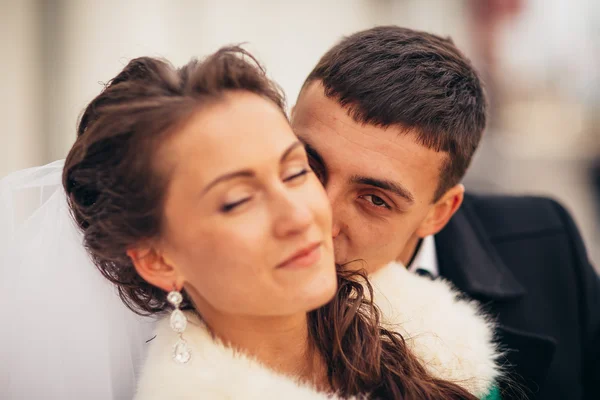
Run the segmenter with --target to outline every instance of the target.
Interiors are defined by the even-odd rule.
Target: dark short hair
[[[428,33],[395,26],[381,26],[359,32],[344,38],[323,56],[308,77],[303,86],[315,81],[322,81],[326,96],[335,99],[358,122],[382,127],[399,126],[406,132],[415,132],[420,143],[432,150],[448,152],[449,156],[440,173],[440,180],[434,198],[438,199],[450,188],[460,182],[468,167],[485,128],[487,104],[481,80],[468,59],[459,51],[451,40]]]

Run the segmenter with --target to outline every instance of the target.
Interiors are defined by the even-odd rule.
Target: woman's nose
[[[296,198],[290,194],[287,194],[280,196],[277,214],[274,225],[276,237],[282,237],[299,234],[307,230],[313,221],[313,215],[307,201],[305,201],[310,199]]]

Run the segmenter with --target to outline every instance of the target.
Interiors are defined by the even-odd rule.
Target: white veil
[[[137,316],[123,305],[112,284],[105,279],[91,262],[82,245],[82,237],[70,215],[61,183],[63,161],[14,173],[0,180],[0,296],[0,399],[96,399],[101,400],[132,399],[148,339],[152,338],[153,320]]]

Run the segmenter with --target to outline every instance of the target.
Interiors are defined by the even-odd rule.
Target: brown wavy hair
[[[164,199],[169,176],[155,161],[156,150],[181,124],[201,107],[219,100],[227,91],[245,91],[257,94],[277,105],[284,114],[284,98],[279,87],[267,78],[263,69],[251,55],[239,47],[226,47],[201,61],[193,60],[179,70],[160,59],[144,57],[132,60],[86,108],[80,119],[76,141],[68,155],[63,174],[63,183],[73,216],[84,235],[84,244],[101,273],[116,286],[124,303],[138,314],[153,315],[169,311],[166,293],[143,280],[137,273],[125,250],[142,240],[159,236],[162,228]],[[472,395],[454,383],[433,378],[410,352],[400,334],[386,330],[379,325],[379,313],[372,301],[371,288],[363,275],[340,268],[338,274],[339,289],[333,301],[309,315],[309,331],[315,347],[321,352],[327,364],[329,381],[333,389],[342,396],[367,395],[371,398],[388,399],[476,399]],[[189,298],[184,292],[183,308],[193,309]]]

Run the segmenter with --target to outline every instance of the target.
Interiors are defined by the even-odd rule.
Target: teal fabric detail
[[[487,395],[482,398],[482,400],[501,400],[501,396],[498,387],[494,386]]]

